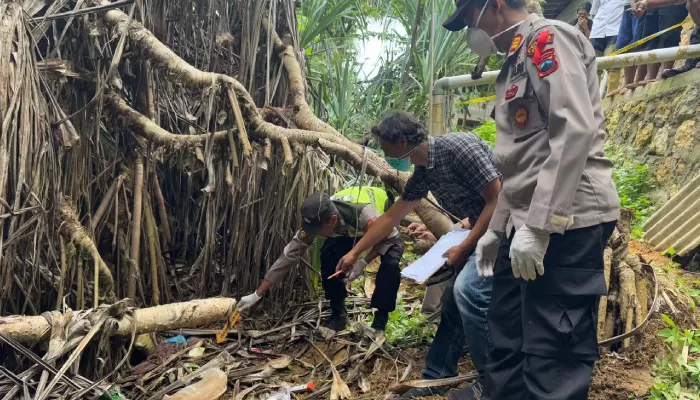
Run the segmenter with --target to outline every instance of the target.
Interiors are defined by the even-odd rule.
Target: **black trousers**
[[[381,258],[381,263],[376,278],[376,287],[371,300],[371,306],[381,311],[389,312],[394,311],[401,277],[400,261],[404,250],[403,243],[398,236],[394,243]],[[345,237],[332,237],[326,239],[321,249],[321,264],[322,283],[326,296],[331,302],[342,301],[347,297],[347,293],[342,275],[332,279],[327,278],[334,273],[339,260],[352,249],[355,242],[355,238]]]
[[[606,243],[616,224],[611,222],[590,227],[566,231],[564,235],[552,234],[544,260],[545,274],[531,282],[513,277],[509,254],[511,239],[503,238],[495,266],[492,294],[488,317],[493,346],[486,369],[483,400],[533,400],[587,400],[594,362],[599,358],[597,342],[597,315],[600,296],[606,294],[603,254]]]

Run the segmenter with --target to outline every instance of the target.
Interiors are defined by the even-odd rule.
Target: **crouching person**
[[[382,259],[376,278],[376,288],[371,300],[371,306],[377,310],[371,327],[377,330],[384,331],[388,320],[388,313],[394,310],[400,282],[400,261],[405,248],[395,227],[352,266],[348,272],[335,276],[336,266],[342,256],[349,252],[370,226],[380,215],[390,204],[389,198],[384,190],[374,187],[355,187],[339,193],[333,199],[324,193],[316,192],[304,200],[301,209],[303,225],[267,273],[256,291],[242,298],[238,303],[239,308],[243,313],[260,301],[265,292],[275,285],[280,284],[288,271],[297,263],[316,237],[326,238],[321,250],[321,265],[322,283],[326,298],[330,301],[331,315],[325,324],[327,328],[338,331],[346,328],[347,318],[344,301],[347,296],[346,284],[360,276],[368,264],[378,256]]]

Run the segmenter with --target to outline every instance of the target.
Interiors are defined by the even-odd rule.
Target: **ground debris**
[[[228,390],[221,399],[266,399],[284,387],[315,382],[316,392],[294,394],[305,398],[333,398],[344,399],[371,396],[369,388],[374,388],[366,378],[372,374],[377,360],[382,360],[382,373],[395,377],[393,383],[408,378],[413,362],[387,341],[384,333],[377,333],[365,324],[371,312],[368,299],[363,297],[350,297],[348,313],[353,319],[350,330],[336,332],[317,327],[317,322],[327,315],[328,304],[315,302],[298,305],[281,320],[267,320],[263,318],[243,318],[235,328],[231,330],[225,343],[217,344],[215,338],[219,327],[212,326],[201,329],[187,329],[163,332],[153,335],[155,347],[149,350],[129,347],[129,352],[124,352],[124,344],[130,343],[121,338],[121,349],[109,344],[93,342],[79,353],[68,352],[58,357],[46,348],[38,347],[31,350],[10,339],[3,340],[21,357],[27,360],[19,365],[34,365],[20,373],[3,370],[0,374],[0,397],[7,399],[18,399],[28,393],[32,395],[43,390],[42,396],[76,398],[77,394],[92,393],[91,397],[134,400],[161,399],[199,382],[206,371],[220,370],[226,374]],[[74,373],[111,354],[127,361],[104,380],[98,375],[95,382]],[[76,360],[74,367],[59,375],[54,365],[61,365],[69,357]],[[54,386],[50,393],[46,392],[46,382],[52,382]],[[52,358],[51,362],[41,361],[48,356]]]

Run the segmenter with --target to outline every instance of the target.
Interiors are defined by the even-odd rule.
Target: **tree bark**
[[[608,296],[601,296],[599,307],[598,316],[598,340],[600,341],[604,340],[606,329],[605,327],[606,323],[606,314],[608,302]],[[604,252],[604,272],[606,287],[609,292],[610,288],[610,283],[612,267],[612,249],[606,248]]]
[[[143,157],[139,154],[137,157],[134,169],[134,192],[132,217],[131,226],[131,239],[129,261],[130,267],[128,277],[127,297],[136,300],[136,290],[137,280],[140,276],[139,269],[141,226],[143,203],[143,186],[144,166]]]
[[[115,299],[114,290],[114,281],[111,272],[100,256],[98,250],[90,237],[80,222],[74,210],[70,198],[62,198],[57,208],[56,218],[60,233],[77,247],[81,249],[92,257],[98,272],[99,280],[95,283],[95,287],[99,287],[103,293],[101,299],[111,304]],[[84,276],[79,276],[80,280]]]
[[[224,90],[233,89],[242,106],[243,115],[252,131],[263,138],[267,138],[283,146],[286,160],[291,152],[285,144],[299,142],[303,144],[321,147],[326,152],[339,155],[347,162],[357,168],[363,164],[363,157],[367,157],[366,172],[377,177],[398,191],[403,190],[403,182],[385,160],[373,152],[365,152],[363,147],[342,136],[339,132],[313,115],[304,98],[305,93],[298,60],[274,31],[275,47],[280,53],[288,73],[293,94],[293,114],[296,125],[305,129],[289,129],[280,127],[265,121],[250,95],[237,80],[229,76],[199,70],[182,59],[160,41],[140,23],[133,21],[127,26],[128,16],[119,10],[110,10],[104,14],[105,22],[115,27],[118,32],[125,32],[131,41],[131,45],[138,49],[141,55],[150,60],[153,68],[158,68],[166,78],[177,79],[178,83],[189,87],[208,88],[216,81]],[[174,135],[164,130],[144,116],[132,109],[116,95],[107,95],[111,105],[123,116],[128,115],[125,119],[132,128],[157,144],[201,143],[206,135]],[[445,232],[445,227],[451,224],[449,219],[432,206],[425,206],[420,209],[419,215],[434,234]],[[215,133],[215,140],[228,140],[227,132]],[[239,129],[239,138],[245,147],[246,139],[242,138]],[[99,4],[109,4],[109,0],[99,0]],[[229,100],[233,102],[233,96],[229,96]],[[263,25],[269,29],[264,20]]]
[[[137,334],[198,327],[226,320],[228,311],[236,304],[236,299],[230,298],[212,298],[139,309],[135,311],[135,326]],[[50,339],[51,325],[45,316],[11,316],[0,318],[0,334],[21,343],[33,343]],[[118,326],[114,335],[123,336],[130,335],[134,327],[131,319],[127,318],[117,320]],[[87,320],[92,322],[89,316]]]

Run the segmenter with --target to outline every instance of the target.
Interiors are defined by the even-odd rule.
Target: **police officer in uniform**
[[[526,11],[525,0],[462,0],[443,26],[453,32],[468,26],[466,38],[470,48],[483,58],[501,51],[506,57],[496,83],[496,109],[497,138],[494,152],[495,162],[503,177],[503,185],[489,229],[477,244],[476,257],[479,271],[494,274],[491,303],[488,314],[490,334],[494,345],[487,363],[483,399],[537,399],[582,400],[587,398],[594,363],[599,357],[596,332],[599,298],[607,293],[604,277],[603,250],[619,215],[619,201],[612,178],[612,163],[603,155],[604,125],[594,48],[579,30],[563,22],[541,18]]]
[[[391,204],[390,198],[384,190],[374,187],[354,187],[336,194],[332,199],[326,194],[317,192],[306,198],[301,207],[303,225],[267,273],[256,291],[240,299],[238,306],[243,313],[262,299],[263,294],[274,285],[281,283],[286,273],[296,264],[317,236],[326,238],[321,250],[321,265],[322,283],[326,297],[330,302],[332,314],[324,326],[337,331],[345,328],[347,320],[344,301],[347,296],[345,284],[359,277],[367,265],[378,256],[382,259],[376,278],[376,287],[371,300],[371,306],[377,309],[372,325],[374,329],[384,331],[388,320],[388,313],[394,310],[400,282],[400,261],[405,248],[396,228],[370,250],[364,258],[359,259],[348,273],[328,279],[335,271],[339,259],[346,254],[380,215],[379,210],[385,211]]]

